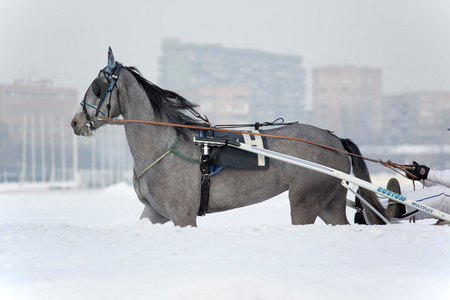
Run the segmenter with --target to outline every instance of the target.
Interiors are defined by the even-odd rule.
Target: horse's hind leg
[[[324,206],[329,200],[329,197],[327,200],[327,193],[323,191],[318,191],[315,187],[307,191],[303,189],[289,188],[289,196],[291,215],[291,221],[293,225],[300,225],[313,224],[315,221],[319,213]]]
[[[327,224],[338,225],[345,225],[349,224],[346,215],[346,200],[347,190],[343,186],[342,188],[319,213],[319,217]]]
[[[141,215],[140,219],[146,218],[150,220],[153,224],[163,224],[169,221],[170,220],[166,218],[151,208],[147,206],[146,205]]]
[[[320,175],[314,174],[314,180],[304,181],[290,186],[289,191],[289,197],[291,208],[291,217],[293,225],[313,224],[318,216],[328,224],[348,224],[345,213],[346,203],[346,189],[341,185],[339,180],[331,179],[326,175]]]

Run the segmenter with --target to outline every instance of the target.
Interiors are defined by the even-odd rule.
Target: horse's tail
[[[356,144],[349,139],[340,139],[346,151],[359,156],[355,156],[351,155],[351,159],[353,171],[354,175],[358,178],[366,181],[371,182],[370,175],[368,169],[359,149]],[[389,219],[384,208],[379,201],[377,196],[374,192],[361,188],[359,190],[360,195],[371,205],[387,219]],[[364,216],[367,224],[377,224],[381,225],[386,223],[382,219],[363,203],[361,202],[363,209]]]

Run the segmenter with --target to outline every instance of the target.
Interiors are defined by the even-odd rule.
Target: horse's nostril
[[[75,121],[72,121],[72,125],[71,123],[72,128],[74,128],[79,124]]]

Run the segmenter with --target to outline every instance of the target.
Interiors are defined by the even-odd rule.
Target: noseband
[[[107,67],[99,72],[104,75],[108,83],[106,83],[98,78],[93,81],[91,85],[93,93],[101,100],[99,103],[98,108],[86,102],[86,94],[81,104],[83,107],[83,111],[88,122],[88,125],[92,130],[96,128],[92,119],[89,115],[87,111],[87,106],[96,110],[95,117],[98,117],[99,113],[108,118],[110,117],[111,104],[111,100],[112,92],[115,87],[122,69],[122,64],[118,64],[114,69],[114,73],[108,72],[109,68]],[[100,109],[109,94],[109,101],[107,105],[107,115]],[[119,90],[117,86],[117,94],[119,109],[121,112],[121,107],[119,97]]]

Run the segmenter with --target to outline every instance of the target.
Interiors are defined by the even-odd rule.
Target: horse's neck
[[[135,166],[138,169],[145,168],[159,158],[171,148],[177,137],[177,130],[173,127],[169,126],[133,123],[126,123],[124,126],[130,150],[134,160]],[[128,87],[121,90],[126,91],[122,105],[122,115],[124,119],[133,120],[156,121],[154,111],[146,93],[140,86],[136,84],[135,80],[130,76],[127,83]],[[180,138],[177,143],[176,148],[191,151],[195,148],[194,144],[186,141],[186,139]],[[163,116],[160,122],[168,122],[167,118]],[[136,88],[129,88],[131,86]]]
[[[125,129],[126,135],[130,150],[136,165],[147,164],[151,163],[169,149],[177,135],[176,130],[172,127],[147,124],[125,123]],[[128,104],[123,115],[123,119],[134,120],[141,120],[154,121],[153,116],[153,111],[150,106],[151,104],[146,100],[145,95],[142,95],[144,100],[140,104],[135,98],[130,102],[126,103]]]
[[[136,166],[140,166],[147,165],[153,162],[169,149],[175,140],[177,135],[176,131],[173,127],[142,124],[125,124],[125,131],[130,150]]]

